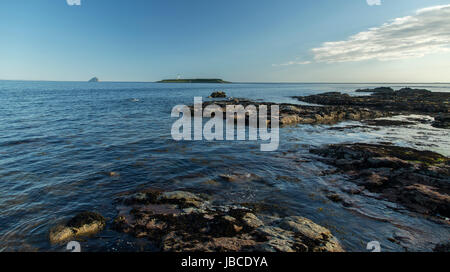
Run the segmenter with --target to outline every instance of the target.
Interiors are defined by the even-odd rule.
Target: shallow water
[[[394,204],[377,200],[370,196],[351,196],[354,206],[348,209],[326,199],[324,190],[341,192],[342,188],[353,186],[344,177],[319,175],[329,167],[319,162],[308,151],[311,146],[344,142],[389,142],[450,155],[450,140],[446,131],[423,124],[398,128],[386,127],[379,129],[357,128],[331,131],[330,126],[294,126],[280,129],[280,149],[276,152],[260,152],[260,142],[176,142],[171,139],[170,130],[174,120],[170,116],[172,107],[179,104],[192,104],[194,96],[208,97],[213,90],[224,90],[231,96],[275,102],[301,103],[289,97],[333,91],[348,92],[361,88],[381,86],[368,84],[234,84],[228,85],[198,84],[41,82],[0,81],[0,251],[28,250],[64,250],[64,245],[49,245],[48,232],[51,227],[81,211],[92,210],[99,212],[112,220],[118,214],[114,201],[121,192],[153,186],[171,189],[189,188],[210,193],[215,200],[230,203],[261,202],[281,207],[271,212],[286,215],[301,215],[329,228],[341,241],[348,251],[364,251],[368,241],[379,240],[384,251],[402,251],[403,247],[387,240],[394,236],[404,237],[409,250],[429,250],[438,242],[450,240],[450,228],[414,215]],[[107,229],[94,239],[82,241],[83,251],[152,250],[148,242],[134,239]],[[251,173],[260,177],[256,180],[237,183],[207,182],[218,179],[219,174]],[[396,89],[408,86],[450,92],[450,84],[388,84]],[[335,126],[340,127],[355,125],[359,122],[345,122]],[[109,172],[117,172],[117,176],[110,177]]]

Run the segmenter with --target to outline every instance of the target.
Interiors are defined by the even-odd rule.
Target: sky
[[[224,1],[211,0],[1,0],[0,5],[0,79],[15,80],[86,81],[95,76],[104,81],[154,81],[170,78],[220,78],[235,82],[450,82],[450,1],[424,0],[231,0]],[[68,5],[77,2],[81,5]]]

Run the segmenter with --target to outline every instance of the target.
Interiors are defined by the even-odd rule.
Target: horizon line
[[[66,82],[89,83],[93,84],[98,83],[147,83],[170,84],[218,84],[222,85],[233,84],[450,84],[450,82],[297,82],[293,81],[277,82],[259,82],[253,81],[239,82],[235,82],[231,81],[230,83],[160,83],[157,81],[111,81],[105,80],[107,81],[92,82],[77,80],[39,80],[17,79],[0,79],[0,81],[14,81],[37,82]]]

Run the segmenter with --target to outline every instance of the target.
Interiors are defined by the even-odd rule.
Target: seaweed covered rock
[[[450,217],[450,159],[437,153],[429,151],[421,151],[410,148],[388,145],[357,143],[359,144],[345,144],[331,145],[309,151],[324,157],[323,161],[336,167],[338,172],[348,175],[351,181],[372,192],[378,194],[389,201],[401,204],[410,210],[418,213],[443,219]]]
[[[299,97],[293,97],[299,100],[305,102],[323,105],[332,106],[363,107],[371,110],[388,111],[395,112],[396,114],[403,113],[408,113],[431,114],[441,113],[445,114],[450,112],[450,93],[440,92],[432,92],[428,90],[405,88],[395,91],[389,88],[379,88],[375,89],[357,90],[357,92],[372,92],[372,94],[367,96],[353,96],[336,92]]]
[[[334,106],[322,107],[324,106],[309,106],[289,104],[281,104],[265,102],[258,102],[245,99],[233,99],[231,100],[209,101],[202,103],[202,109],[206,109],[209,105],[216,105],[225,113],[227,106],[235,106],[239,105],[244,107],[247,111],[240,115],[236,113],[235,118],[237,120],[241,118],[246,119],[246,125],[249,125],[249,112],[252,106],[258,107],[267,106],[269,116],[271,113],[271,106],[279,106],[279,124],[282,126],[286,126],[300,124],[335,124],[340,122],[349,120],[356,121],[365,120],[383,117],[389,117],[393,115],[392,113],[388,111],[372,110],[360,107]],[[191,113],[194,114],[195,110],[194,106],[191,106]],[[227,114],[223,114],[223,118],[226,118]],[[267,120],[269,127],[271,120]],[[332,96],[333,92],[328,95]]]
[[[209,96],[212,98],[226,98],[227,96],[225,92],[221,91],[216,91],[218,92],[214,92]]]
[[[82,236],[87,236],[96,234],[104,228],[106,224],[105,218],[101,215],[97,213],[93,212],[84,212],[77,215],[71,219],[65,224],[56,226],[50,230],[49,238],[52,243],[56,243],[63,242],[75,237]]]
[[[434,127],[441,128],[449,129],[450,127],[450,113],[446,113],[448,114],[440,114],[437,116],[435,116],[435,120],[433,124]]]
[[[274,251],[294,252],[299,251],[344,251],[339,243],[328,230],[305,218],[298,217],[264,220],[256,215],[252,209],[238,205],[216,205],[212,203],[203,196],[191,192],[179,191],[164,191],[151,189],[126,196],[120,200],[123,205],[119,207],[119,214],[114,223],[114,229],[121,232],[128,233],[136,237],[149,239],[162,251],[177,252],[196,251],[209,252]]]

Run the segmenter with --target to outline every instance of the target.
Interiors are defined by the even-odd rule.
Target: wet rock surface
[[[402,205],[411,211],[432,217],[448,224],[446,218],[450,218],[450,159],[437,153],[390,145],[370,144],[356,143],[358,144],[345,144],[331,145],[316,149],[311,149],[310,152],[324,157],[323,162],[335,166],[336,170],[328,174],[336,173],[345,174],[363,190],[367,190],[378,195],[383,199]],[[331,195],[328,197],[336,202],[342,202],[339,196]]]
[[[70,219],[66,224],[62,224],[55,227],[51,229],[49,236],[51,243],[57,243],[64,242],[72,238],[82,236],[90,236],[95,234],[102,230],[105,226],[106,222],[105,218],[101,215],[97,213],[93,212],[83,212]]]
[[[396,120],[378,119],[374,119],[376,120],[367,120],[363,122],[364,124],[372,126],[405,126],[413,125],[417,124],[415,122]]]
[[[293,217],[277,218],[258,215],[250,208],[239,205],[216,205],[203,195],[182,191],[166,191],[153,189],[127,195],[120,199],[119,214],[113,224],[114,229],[137,237],[147,239],[154,243],[161,251],[178,252],[200,251],[205,252],[235,252],[250,251],[273,252],[332,252],[343,251],[341,245],[328,229],[321,227],[310,220],[302,217]]]
[[[225,92],[221,91],[216,91],[218,92],[213,92],[210,96],[210,98],[226,98],[227,96]]]
[[[220,107],[221,111],[225,113],[227,106],[234,106],[241,105],[245,108],[250,105],[253,105],[257,108],[263,105],[267,106],[268,115],[271,115],[271,106],[279,106],[279,124],[282,126],[301,124],[312,124],[316,125],[321,124],[327,124],[332,125],[344,121],[356,121],[372,119],[383,117],[389,117],[393,115],[391,112],[375,110],[370,110],[366,108],[341,106],[329,106],[325,107],[319,106],[308,106],[285,103],[281,104],[265,102],[258,102],[236,98],[225,101],[204,102],[202,106],[204,109],[212,105],[216,105]],[[235,119],[245,118],[248,125],[249,112],[246,112],[245,115],[240,116],[236,114]],[[191,106],[192,112],[195,112],[193,106]],[[222,114],[225,119],[227,114]],[[268,121],[270,125],[270,117]]]
[[[436,121],[433,125],[440,128],[449,128],[450,98],[450,93],[438,92],[433,92],[422,89],[417,89],[405,88],[395,91],[392,88],[383,88],[360,90],[356,92],[370,92],[373,94],[366,96],[351,96],[347,94],[343,94],[338,92],[333,92],[315,95],[301,97],[297,96],[295,98],[301,101],[310,103],[331,106],[363,107],[372,110],[386,112],[390,112],[396,115],[408,113],[411,114],[426,114],[436,116]]]
[[[449,129],[450,127],[450,113],[446,113],[448,114],[440,114],[436,116],[435,117],[435,121],[433,124],[434,127],[441,128]]]
[[[446,243],[436,245],[436,246],[433,251],[436,252],[450,252],[450,242]]]

